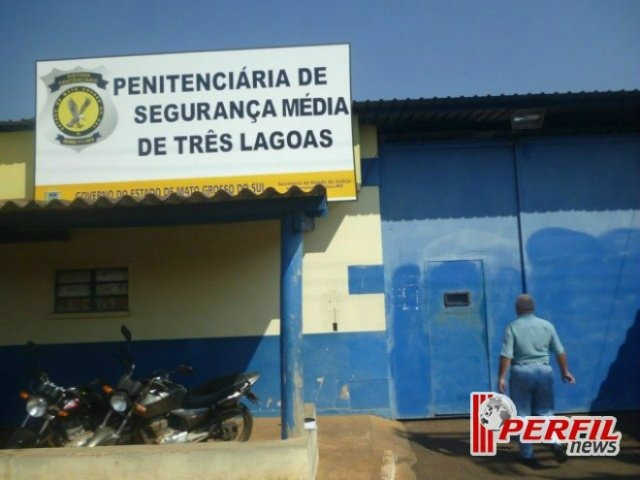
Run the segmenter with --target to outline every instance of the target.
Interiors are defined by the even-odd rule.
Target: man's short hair
[[[534,301],[531,295],[525,294],[521,294],[516,297],[515,303],[515,307],[517,315],[521,315],[529,313],[534,313],[535,309]]]

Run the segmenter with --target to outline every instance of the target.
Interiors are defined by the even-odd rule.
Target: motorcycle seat
[[[182,404],[183,408],[201,408],[213,405],[225,399],[235,391],[242,390],[248,381],[249,374],[234,374],[209,381],[191,390],[187,395]]]

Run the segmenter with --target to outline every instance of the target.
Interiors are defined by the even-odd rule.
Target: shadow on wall
[[[476,144],[473,148],[455,142],[432,145],[395,146],[383,148],[382,161],[381,203],[383,220],[387,222],[433,219],[456,219],[482,217],[507,217],[517,215],[514,193],[515,178],[512,162],[512,149],[509,144],[497,145],[493,142]]]
[[[527,140],[515,148],[509,142],[438,142],[427,144],[395,145],[381,145],[380,159],[383,218],[387,221],[512,216],[517,215],[514,157],[517,157],[521,208],[524,213],[570,211],[596,211],[636,209],[640,207],[637,187],[640,171],[640,143],[636,136],[607,136]]]
[[[521,205],[523,212],[586,211],[600,211],[636,209],[640,207],[640,198],[636,192],[640,174],[640,143],[637,136],[619,137],[602,137],[528,140],[522,143],[517,152],[519,159],[519,172],[521,180]]]
[[[18,396],[21,390],[28,390],[40,372],[45,372],[54,383],[63,386],[86,384],[94,381],[115,385],[125,370],[121,353],[125,343],[121,342],[111,342],[37,345],[35,351],[27,345],[4,347],[0,350],[0,374],[3,386],[0,401],[0,426],[17,426],[24,417],[24,401]],[[262,346],[262,337],[184,339],[172,340],[135,341],[135,337],[130,349],[136,366],[134,377],[144,378],[157,371],[172,371],[181,364],[191,365],[195,369],[192,375],[175,374],[171,377],[177,382],[189,387],[193,387],[210,379],[250,369],[258,356],[261,366],[273,364],[277,365],[280,359]],[[266,376],[255,386],[259,396],[264,390],[277,391],[279,379],[271,379]]]
[[[639,352],[640,342],[640,310],[637,311],[634,323],[628,331],[624,342],[619,350],[616,358],[610,367],[607,376],[601,385],[597,396],[591,405],[591,412],[605,412],[613,410],[618,404],[627,405],[629,409],[640,409],[640,383],[637,379],[637,374],[640,370],[640,356]]]

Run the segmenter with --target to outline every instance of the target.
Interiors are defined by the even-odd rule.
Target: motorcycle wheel
[[[11,449],[35,448],[50,447],[59,447],[63,446],[62,441],[59,439],[49,431],[41,435],[27,428],[20,428],[15,432],[14,432],[4,448]]]
[[[12,434],[5,447],[5,448],[9,449],[32,448],[37,447],[39,442],[39,438],[37,433],[24,428],[20,428]]]
[[[245,442],[250,438],[253,426],[253,418],[248,408],[242,404],[237,405],[239,406],[223,410],[218,416],[216,421],[217,425],[212,433],[211,438],[216,441],[234,441]]]

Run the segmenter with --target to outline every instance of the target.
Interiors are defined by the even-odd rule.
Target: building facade
[[[356,202],[331,203],[326,214],[305,230],[302,282],[304,400],[315,403],[319,413],[374,413],[399,419],[469,414],[469,393],[495,389],[502,330],[514,318],[513,299],[524,290],[536,297],[538,314],[554,323],[564,343],[577,385],[557,388],[557,410],[567,412],[640,409],[640,390],[624,373],[639,366],[640,319],[640,92],[600,93],[367,102],[353,105],[359,121],[361,185]],[[33,135],[31,122],[4,122],[0,134],[0,228],[1,342],[2,424],[13,425],[22,414],[18,393],[35,369],[44,369],[60,383],[86,382],[100,376],[113,382],[122,369],[117,358],[120,324],[125,324],[134,332],[134,354],[141,374],[189,362],[198,373],[183,380],[187,385],[235,371],[255,370],[263,374],[255,389],[263,402],[257,414],[276,415],[280,407],[279,292],[280,222],[272,217],[241,222],[163,221],[153,225],[123,220],[111,224],[61,223],[53,216],[71,217],[83,209],[102,215],[99,202],[49,207],[24,203],[33,188]],[[96,302],[102,274],[126,296],[126,305],[105,312],[77,313],[66,299],[68,271],[86,274]],[[20,222],[37,208],[48,208],[48,228]],[[519,113],[541,115],[543,123],[523,129],[513,121]]]

